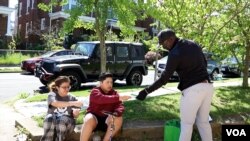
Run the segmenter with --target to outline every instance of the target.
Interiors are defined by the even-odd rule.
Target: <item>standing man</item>
[[[148,94],[159,88],[167,83],[169,79],[175,71],[178,73],[180,81],[178,87],[182,94],[180,101],[181,132],[180,136],[179,141],[190,141],[191,139],[193,129],[193,125],[195,122],[197,126],[202,139],[202,141],[212,141],[212,136],[211,127],[209,123],[209,113],[212,99],[213,91],[213,86],[211,83],[206,67],[207,67],[207,63],[201,48],[199,45],[192,41],[178,38],[173,30],[169,29],[165,29],[158,34],[159,44],[169,51],[168,59],[166,65],[165,69],[162,74],[160,78],[151,85],[139,92],[139,94],[136,98],[139,100],[144,100]]]

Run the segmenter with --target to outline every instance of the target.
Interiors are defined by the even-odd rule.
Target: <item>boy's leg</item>
[[[93,114],[89,113],[84,117],[84,123],[81,130],[80,141],[89,141],[89,139],[94,129],[96,128],[97,124],[98,123],[96,118]]]
[[[112,137],[116,135],[119,130],[121,129],[123,121],[123,118],[121,117],[114,117],[114,128],[112,132]],[[103,141],[108,141],[110,140],[111,130],[111,125],[113,124],[112,122],[112,118],[110,115],[107,119],[108,128],[104,137]]]
[[[49,115],[47,115],[44,120],[44,124],[43,126],[44,130],[44,134],[41,138],[40,141],[52,141],[54,137],[55,122],[54,124],[53,122],[53,118],[51,114]]]

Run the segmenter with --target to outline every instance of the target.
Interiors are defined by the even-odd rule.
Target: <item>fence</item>
[[[12,50],[4,49],[0,49],[0,65],[20,65],[21,62],[26,59],[33,57],[40,56],[40,55],[45,53],[47,51],[41,50]]]

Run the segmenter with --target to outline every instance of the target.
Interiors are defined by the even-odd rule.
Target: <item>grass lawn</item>
[[[162,120],[167,120],[172,119],[179,118],[179,100],[181,95],[179,94],[174,94],[155,97],[150,97],[143,101],[128,101],[124,103],[126,110],[124,114],[124,120]],[[210,114],[215,122],[223,122],[224,118],[231,115],[237,115],[239,114],[244,115],[244,113],[250,113],[250,96],[249,94],[250,88],[244,89],[240,87],[221,87],[216,89],[213,97],[212,106]],[[80,116],[77,120],[77,124],[81,124],[84,112],[84,110]],[[36,117],[36,119],[41,126],[42,124],[43,117]],[[250,119],[246,117],[244,122],[249,123]]]
[[[126,109],[124,116],[125,120],[166,120],[174,118],[179,118],[179,104],[180,94],[174,94],[172,95],[167,95],[156,97],[149,98],[144,101],[129,101],[125,103]],[[240,114],[244,115],[244,113],[250,113],[250,96],[249,94],[250,88],[245,89],[240,87],[221,87],[216,89],[213,97],[212,106],[210,114],[213,119],[218,122],[223,122],[224,117]],[[250,117],[245,117],[245,122],[250,123]]]
[[[246,113],[250,113],[250,96],[249,94],[250,88],[234,87],[222,87],[217,89],[215,94],[213,97],[213,99],[211,111],[211,117],[212,115],[214,119],[219,122],[222,122],[224,117],[238,115],[244,116]],[[244,119],[245,122],[250,123],[250,117],[245,116]]]
[[[24,60],[31,57],[29,56],[31,55],[23,55],[20,53],[8,53],[5,55],[0,55],[0,64],[5,65],[18,65],[20,64],[22,60]]]

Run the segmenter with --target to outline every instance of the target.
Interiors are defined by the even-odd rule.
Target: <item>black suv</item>
[[[35,76],[38,77],[43,84],[46,85],[52,80],[62,75],[71,77],[71,85],[73,90],[80,89],[81,83],[88,82],[92,82],[98,80],[100,73],[100,48],[99,50],[100,42],[98,41],[94,41],[92,42],[78,42],[75,47],[73,55],[50,57],[44,60],[37,65],[36,63]],[[137,43],[119,42],[106,41],[105,44],[106,45],[107,59],[106,66],[108,71],[112,73],[115,81],[117,79],[121,80],[126,79],[127,85],[141,85],[143,79],[142,75],[147,75],[148,71],[146,66],[144,57],[145,53],[145,47],[141,43]]]

